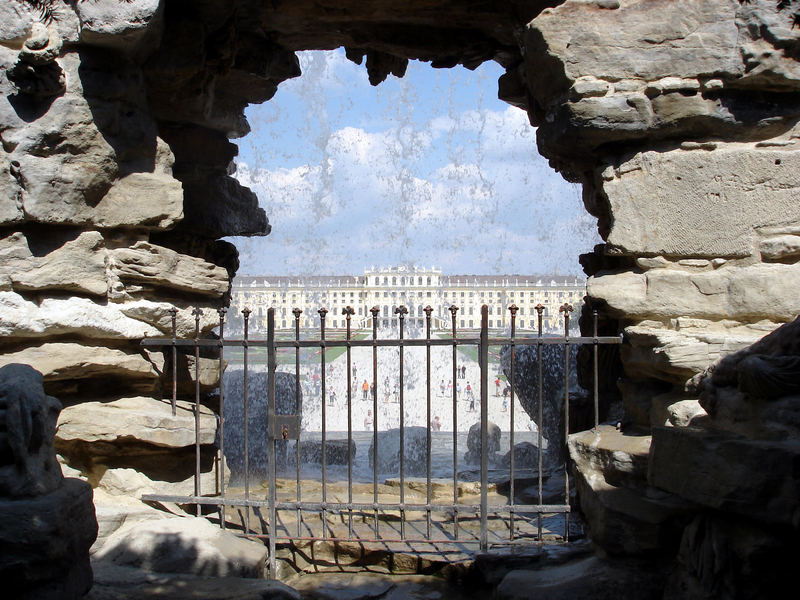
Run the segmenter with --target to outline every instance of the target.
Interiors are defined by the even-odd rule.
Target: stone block
[[[157,44],[163,23],[163,5],[161,0],[133,0],[121,4],[113,0],[101,0],[93,2],[76,4],[75,10],[80,21],[80,39],[82,43],[123,51],[133,50],[149,38],[152,44]]]
[[[55,233],[37,235],[33,234],[13,233],[0,240],[0,274],[8,275],[15,290],[27,291],[63,290],[98,296],[105,296],[108,288],[105,271],[105,243],[102,235],[95,231],[84,231],[75,236],[75,232]]]
[[[194,404],[184,401],[177,401],[176,416],[172,415],[170,401],[145,397],[132,397],[106,402],[86,402],[67,407],[61,412],[55,438],[60,442],[110,442],[124,446],[127,441],[136,441],[163,447],[178,448],[195,445],[195,425]],[[200,444],[214,444],[217,425],[215,415],[208,409],[200,406]]]
[[[600,474],[609,484],[634,488],[642,487],[646,480],[651,439],[649,435],[619,431],[612,425],[600,425],[597,434],[592,430],[569,435],[568,442],[570,457],[578,469],[587,473],[591,472]]]
[[[732,258],[752,255],[757,238],[757,230],[764,227],[789,225],[800,221],[800,207],[795,200],[800,192],[800,153],[786,149],[760,149],[725,145],[711,152],[676,150],[661,152],[650,151],[639,154],[618,166],[613,179],[601,181],[602,189],[609,202],[613,223],[607,242],[624,253],[678,257]]]
[[[800,460],[800,443],[796,438],[781,441],[751,440],[726,432],[671,427],[665,428],[653,428],[653,435],[648,480],[652,485],[705,507],[777,525],[797,525],[800,521],[800,510],[796,499],[800,496],[800,480],[795,466]]]
[[[209,296],[217,299],[227,292],[230,285],[227,270],[198,258],[183,255],[170,249],[141,241],[128,248],[120,248],[109,251],[109,259],[108,263],[110,275],[124,284],[131,283],[136,285],[177,291],[184,294]]]

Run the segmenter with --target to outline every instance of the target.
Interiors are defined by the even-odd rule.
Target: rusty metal
[[[540,343],[537,346],[537,365],[538,369],[537,410],[538,421],[537,428],[537,445],[538,467],[538,498],[539,504],[543,504],[543,480],[542,476],[543,468],[543,456],[542,452],[543,440],[543,391],[542,346],[541,344],[543,332],[543,313],[546,307],[540,303],[535,306],[537,314],[537,339]],[[537,533],[541,545],[543,524],[541,512],[537,517]]]
[[[225,496],[225,480],[224,429],[225,422],[224,415],[224,402],[225,398],[223,380],[222,374],[224,373],[224,332],[225,316],[227,312],[227,308],[223,307],[218,309],[219,321],[219,371],[220,375],[219,382],[219,414],[217,418],[219,425],[219,449],[216,467],[216,476],[218,492],[224,499]],[[224,511],[224,507],[220,507],[219,516],[222,529],[226,529],[226,519]]]
[[[560,307],[559,312],[564,313],[564,358],[565,362],[564,377],[565,398],[564,401],[564,414],[565,428],[564,447],[565,457],[568,456],[569,418],[569,375],[570,371],[569,366],[569,314],[574,310],[570,304],[566,303]],[[565,490],[565,496],[567,503],[569,499],[569,476],[568,459],[565,458],[564,468]],[[569,514],[565,512],[565,531],[564,535],[565,541],[569,541]]]
[[[177,320],[178,308],[173,307],[167,311],[171,314],[172,348],[172,390],[171,403],[172,417],[176,416],[177,390]]]
[[[351,448],[353,443],[352,438],[352,390],[351,375],[352,369],[351,352],[352,348],[349,342],[351,341],[351,318],[355,313],[354,309],[348,305],[342,310],[342,314],[346,316],[346,340],[348,343],[346,350],[347,364],[347,421],[348,443],[347,447],[348,463],[348,503],[352,503],[352,455]],[[352,510],[348,510],[348,536],[353,538],[353,519]]]
[[[375,537],[379,539],[379,512],[377,507],[378,503],[378,462],[377,457],[379,456],[378,439],[378,399],[377,401],[378,387],[377,352],[377,339],[378,317],[380,311],[379,307],[375,306],[369,310],[372,315],[372,355],[373,361],[372,365],[373,369],[373,502],[375,506],[374,513],[374,527]]]
[[[510,427],[509,431],[510,459],[510,482],[509,501],[512,508],[510,513],[509,532],[509,539],[514,539],[514,513],[513,508],[515,501],[515,407],[513,391],[514,387],[515,358],[516,315],[518,311],[518,307],[513,303],[508,308],[511,314],[510,323],[510,383],[509,387],[510,391]],[[541,472],[538,472],[539,478],[541,480]]]
[[[599,349],[598,334],[598,310],[594,309],[592,312],[593,322],[593,334],[594,338],[593,347],[593,392],[594,414],[594,430],[596,434],[599,433],[599,362],[598,353]]]
[[[452,304],[448,309],[451,313],[452,333],[452,373],[453,377],[452,384],[452,397],[453,411],[452,415],[453,431],[453,505],[458,505],[458,488],[457,484],[458,468],[457,412],[458,414],[457,405],[458,399],[457,386],[458,373],[457,360],[457,326],[456,321],[459,308]],[[456,510],[453,517],[454,539],[459,540],[459,530],[458,511]]]
[[[250,501],[249,478],[249,440],[248,435],[249,423],[248,406],[249,402],[248,395],[248,354],[249,350],[248,341],[249,318],[252,311],[247,307],[242,310],[244,326],[242,345],[243,351],[243,415],[244,419],[243,426],[244,459],[244,469],[245,475],[244,480],[245,500]],[[245,515],[245,535],[249,534],[250,530],[250,509],[246,506]]]
[[[498,533],[487,530],[490,514],[507,522],[509,533],[506,544],[529,538],[544,544],[542,519],[545,514],[564,515],[564,539],[569,539],[569,474],[565,472],[564,503],[547,505],[543,501],[542,425],[543,421],[542,346],[554,344],[563,345],[565,354],[565,415],[567,431],[569,426],[569,346],[576,344],[594,344],[595,430],[598,423],[598,344],[622,342],[619,336],[599,336],[595,310],[593,337],[569,337],[570,305],[560,307],[564,317],[564,336],[543,336],[543,305],[537,305],[538,331],[536,337],[517,337],[516,326],[517,306],[511,305],[510,337],[489,337],[487,305],[482,307],[479,337],[459,337],[456,305],[450,306],[451,338],[431,338],[432,307],[425,306],[425,339],[405,339],[406,306],[395,309],[399,324],[399,338],[378,340],[379,307],[372,307],[372,339],[353,339],[351,319],[355,311],[349,305],[341,312],[346,318],[345,339],[326,339],[326,309],[319,309],[320,326],[318,339],[301,339],[300,320],[301,310],[295,308],[295,334],[293,340],[276,340],[274,308],[268,309],[268,335],[266,340],[250,340],[248,333],[250,310],[244,308],[244,338],[239,340],[225,338],[225,312],[220,310],[220,334],[217,340],[200,339],[200,310],[195,310],[195,334],[193,339],[177,339],[177,326],[173,324],[172,338],[143,340],[145,346],[170,346],[175,354],[179,346],[193,349],[195,358],[195,419],[196,437],[195,491],[192,496],[145,495],[146,499],[194,505],[198,515],[202,506],[214,506],[219,510],[221,526],[225,526],[225,507],[235,506],[245,509],[245,535],[251,535],[250,512],[266,506],[269,511],[266,533],[254,536],[269,538],[271,573],[275,573],[275,544],[277,540],[301,539],[338,541],[343,540],[477,544],[481,550],[500,542]],[[378,427],[378,347],[399,348],[400,408],[400,502],[378,502],[378,459],[373,460],[372,502],[353,502],[352,425],[352,353],[353,347],[371,347],[373,361],[372,434],[374,457],[379,456]],[[199,350],[206,346],[217,346],[222,366],[225,346],[242,347],[244,361],[243,382],[245,498],[230,497],[221,478],[217,496],[203,496],[200,489],[199,440]],[[539,376],[538,393],[538,504],[517,504],[515,494],[515,363],[517,346],[537,346]],[[490,505],[488,501],[488,442],[489,348],[493,345],[510,345],[510,487],[509,502],[505,505]],[[450,346],[452,350],[453,502],[432,504],[431,449],[431,350],[432,346]],[[459,350],[461,346],[477,348],[480,371],[480,476],[480,502],[468,501],[459,504],[458,449],[458,410]],[[426,459],[425,503],[406,503],[404,359],[406,347],[424,347],[426,351]],[[322,422],[322,475],[321,502],[304,501],[301,495],[300,448],[300,352],[303,347],[320,350]],[[347,355],[347,393],[348,451],[347,500],[329,502],[327,492],[327,389],[326,350],[345,347]],[[248,353],[250,347],[266,347],[268,362],[268,424],[269,480],[267,500],[251,498],[249,487],[249,446]],[[275,378],[278,351],[282,348],[295,348],[295,415],[276,415]],[[294,501],[279,501],[277,493],[277,441],[295,439],[296,481]],[[381,535],[380,513],[390,510],[400,512],[400,535]],[[355,514],[371,517],[374,524],[370,538],[363,537],[353,524]],[[347,538],[337,537],[329,527],[327,515],[347,518]],[[431,515],[443,512],[452,514],[452,537],[441,538],[443,520],[437,520],[435,531]],[[298,518],[296,531],[289,532],[278,520],[279,511],[294,511]],[[322,532],[304,531],[304,513],[321,514]],[[480,519],[480,533],[461,527],[459,519]],[[420,518],[410,519],[410,511],[424,513],[426,523],[423,531]],[[524,523],[533,523],[536,517],[536,530],[525,534]],[[220,404],[228,401],[221,385]],[[220,416],[220,434],[223,438],[225,424]],[[224,446],[219,455],[224,460]],[[173,387],[178,379],[174,373]]]
[[[200,459],[200,379],[199,368],[200,362],[199,349],[199,345],[195,345],[195,403],[194,407],[195,419],[195,467],[194,490],[196,496],[201,496],[200,470],[201,468]],[[203,314],[202,309],[196,308],[192,313],[195,317],[195,341],[200,340],[200,318]],[[201,508],[199,504],[196,507],[196,516],[201,516]]]

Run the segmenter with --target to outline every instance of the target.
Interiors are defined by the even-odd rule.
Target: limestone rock
[[[752,321],[767,319],[781,323],[800,312],[800,300],[789,292],[800,284],[800,265],[756,264],[748,266],[735,266],[727,264],[713,271],[691,272],[673,268],[649,270],[645,273],[624,272],[618,273],[600,273],[587,281],[587,291],[591,297],[604,300],[608,303],[610,314],[631,319],[661,319],[681,316],[716,320],[724,318]]]
[[[154,380],[157,376],[152,364],[140,354],[130,353],[118,349],[67,342],[51,342],[0,355],[0,365],[15,363],[29,364],[42,372],[46,386],[52,382],[102,377],[117,377],[125,379]]]
[[[80,21],[80,38],[82,43],[126,51],[136,49],[141,43],[157,44],[160,30],[163,26],[163,3],[159,0],[136,0],[121,4],[112,0],[101,0],[97,2],[77,4],[75,9]]]
[[[129,495],[112,495],[100,488],[93,489],[95,511],[98,527],[98,533],[97,538],[91,549],[92,554],[100,549],[111,534],[125,526],[129,526],[144,521],[149,521],[168,518],[169,514],[151,507]]]
[[[800,208],[794,200],[800,192],[800,153],[788,150],[744,148],[736,145],[725,145],[711,152],[676,150],[665,152],[644,152],[612,169],[613,174],[603,174],[601,186],[615,218],[607,241],[622,252],[631,254],[660,255],[668,257],[696,256],[733,258],[751,255],[759,228],[796,223],[800,218]]]
[[[185,213],[182,227],[187,232],[214,239],[229,236],[267,235],[271,229],[264,211],[259,205],[256,195],[230,176],[217,176],[198,183],[187,183],[184,188],[185,201],[184,206]]]
[[[8,364],[0,368],[0,449],[0,496],[8,498],[27,497],[51,493],[63,483],[63,477],[55,456],[53,437],[61,405],[55,398],[45,395],[42,385],[42,375],[28,365]]]
[[[691,507],[688,503],[675,496],[647,486],[642,477],[647,466],[647,450],[650,444],[650,436],[628,436],[612,427],[603,427],[600,436],[588,431],[570,436],[569,451],[575,465],[575,484],[581,511],[586,518],[589,537],[607,552],[616,555],[635,555],[648,552],[659,552],[677,547],[679,529],[675,526],[682,522]]]
[[[68,232],[66,236],[55,234],[48,239],[16,232],[0,240],[0,274],[8,274],[14,288],[22,291],[64,290],[105,297],[108,286],[105,271],[105,243],[102,235],[95,231],[85,231],[71,239]]]
[[[177,401],[177,416],[172,415],[170,402],[146,397],[132,397],[106,402],[86,402],[65,408],[59,418],[55,438],[61,442],[81,441],[90,443],[99,441],[124,444],[127,439],[165,447],[184,447],[195,445],[195,426],[194,405],[185,401]],[[216,418],[210,410],[200,406],[200,444],[213,444],[216,436]]]
[[[4,588],[11,597],[27,600],[52,600],[81,597],[92,587],[92,571],[89,561],[89,549],[97,536],[97,524],[92,503],[92,490],[88,483],[77,479],[64,479],[61,485],[51,492],[31,498],[19,499],[0,498],[0,511],[3,517],[0,521],[0,571],[4,576]]]
[[[131,468],[109,468],[99,463],[94,470],[89,472],[88,476],[96,485],[95,489],[114,497],[139,498],[147,494],[157,494],[181,496],[189,496],[194,495],[194,475],[180,481],[165,481],[152,479],[143,473]],[[201,494],[219,493],[220,486],[217,475],[216,469],[201,471],[200,478],[200,490]]]
[[[781,260],[797,258],[800,254],[800,236],[794,235],[783,235],[763,239],[759,244],[762,260]]]
[[[673,426],[678,427],[699,426],[707,420],[708,415],[696,398],[688,398],[684,395],[670,393],[656,396],[652,399],[652,407],[650,411],[650,423],[652,427],[663,426]]]
[[[113,277],[125,283],[130,282],[146,286],[180,291],[184,293],[205,295],[217,298],[226,293],[230,287],[227,270],[197,258],[183,255],[169,249],[141,241],[128,248],[121,248],[109,251],[109,269]]]
[[[243,539],[230,532],[223,530],[200,517],[177,517],[137,523],[121,529],[110,535],[103,546],[95,555],[96,559],[122,566],[131,566],[162,573],[182,573],[218,577],[233,576],[263,578],[267,548],[261,543]]]
[[[0,321],[0,335],[11,337],[34,338],[42,338],[61,335],[77,335],[89,338],[112,339],[140,339],[146,337],[155,337],[167,333],[141,320],[126,316],[118,305],[96,303],[89,299],[77,297],[65,298],[45,298],[38,305],[13,292],[0,292],[0,307],[3,317]]]
[[[114,182],[92,211],[92,222],[99,228],[135,227],[141,229],[170,229],[183,219],[183,190],[180,182],[167,173],[143,173],[135,172],[124,176]]]
[[[800,521],[797,500],[800,489],[800,482],[792,468],[800,453],[800,443],[795,439],[780,441],[750,440],[727,432],[668,427],[654,428],[648,479],[652,485],[709,508],[754,519],[763,522],[782,525],[796,524]]]
[[[144,598],[154,598],[159,596],[173,600],[265,600],[301,600],[300,594],[289,586],[276,580],[252,579],[245,579],[238,577],[204,577],[186,574],[164,573],[155,573],[132,567],[121,567],[107,561],[95,561],[93,567],[95,576],[93,589],[85,600],[140,600]]]
[[[690,332],[651,328],[645,325],[638,325],[625,328],[626,340],[630,343],[623,346],[622,351],[623,363],[628,376],[636,378],[653,378],[683,386],[690,378],[703,371],[709,365],[721,357],[746,347],[761,336],[752,331],[736,334],[725,330],[715,331],[711,326],[704,332]]]
[[[538,467],[538,460],[539,452],[536,446],[528,442],[520,442],[515,444],[513,452],[515,469],[533,469]],[[510,450],[500,459],[500,464],[505,468],[510,468],[512,451]]]

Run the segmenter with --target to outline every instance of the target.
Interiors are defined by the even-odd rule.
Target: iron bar
[[[347,367],[347,423],[348,443],[347,447],[348,465],[348,502],[352,504],[352,456],[351,447],[353,443],[352,438],[352,391],[351,374],[352,370],[351,355],[351,348],[349,344],[346,349]],[[351,340],[351,317],[355,312],[349,305],[343,309],[342,314],[346,315],[346,338],[348,342]],[[349,511],[348,518],[348,533],[351,538],[353,534],[353,528],[352,511]]]
[[[377,401],[378,387],[377,352],[377,338],[378,316],[380,312],[379,308],[375,305],[370,311],[372,315],[372,332],[373,384],[373,452],[372,456],[373,460],[373,502],[377,507],[378,501],[378,493],[377,489],[378,473],[378,458],[379,454],[378,443],[378,399]],[[379,539],[379,519],[378,508],[374,509],[374,525],[375,537]]]
[[[538,480],[538,500],[541,505],[543,502],[543,456],[542,452],[543,440],[543,436],[542,432],[543,426],[543,387],[542,380],[543,376],[542,359],[542,346],[537,344],[538,387],[537,404],[537,414],[538,418],[537,431]],[[543,332],[543,313],[545,306],[541,304],[537,304],[535,308],[537,312],[537,325],[538,339],[541,340]],[[541,514],[538,517],[538,539],[541,546],[542,541],[542,532],[543,526]]]
[[[481,342],[479,350],[480,381],[480,433],[481,445],[480,468],[481,489],[480,542],[480,549],[485,552],[488,548],[488,534],[487,530],[488,508],[488,307],[485,303],[481,308]]]
[[[431,347],[430,343],[431,337],[431,314],[433,310],[431,306],[428,305],[423,309],[426,315],[426,339],[428,343],[426,347],[426,451],[426,504],[431,504],[431,456],[432,452],[431,435],[432,422],[431,417]],[[431,538],[431,511],[426,509],[426,532],[427,538]]]
[[[615,336],[599,336],[595,338],[591,336],[566,338],[561,336],[545,337],[518,337],[515,342],[517,346],[536,345],[562,345],[568,340],[571,345],[600,343],[601,344],[622,344],[622,335]],[[461,337],[457,339],[431,339],[431,346],[477,346],[480,342],[480,337]],[[275,348],[319,348],[320,340],[275,340]],[[361,340],[355,339],[350,341],[351,347],[397,347],[397,340],[393,339],[376,340],[374,345],[372,340]],[[179,347],[184,346],[219,346],[219,340],[200,340],[196,343],[192,340],[177,339],[174,344]],[[146,347],[155,346],[164,346],[172,344],[172,338],[146,338],[141,341],[141,345]],[[423,339],[406,339],[403,345],[407,347],[425,347],[428,343]],[[326,340],[326,348],[347,347],[347,340]],[[489,345],[502,345],[508,343],[508,338],[502,337],[488,337]],[[249,340],[250,347],[267,347],[267,340]],[[241,346],[241,340],[224,340],[224,346]]]
[[[224,441],[224,428],[225,422],[223,373],[224,375],[224,346],[222,343],[224,339],[224,325],[227,308],[223,307],[218,309],[219,321],[219,342],[220,340],[219,352],[219,448],[217,470],[218,491],[223,498],[225,497],[225,466]],[[222,530],[226,528],[226,518],[224,510],[220,510],[220,522]]]
[[[249,351],[248,342],[248,337],[249,317],[251,313],[250,309],[246,307],[242,311],[244,323],[244,334],[242,343],[243,349],[243,415],[244,419],[243,428],[244,458],[244,480],[245,498],[249,500],[249,440],[248,435],[249,431],[248,396],[248,355]],[[248,534],[250,530],[250,511],[248,507],[245,512],[245,533]]]
[[[324,307],[318,310],[320,317],[320,339],[319,344],[320,348],[321,380],[321,430],[322,444],[321,448],[322,486],[321,490],[323,507],[322,509],[323,539],[327,539],[327,526],[326,511],[324,507],[327,497],[327,487],[326,420],[326,378],[325,367],[326,363],[325,322],[326,315],[328,311]]]
[[[400,440],[400,502],[402,506],[405,502],[405,421],[404,398],[404,350],[403,346],[404,330],[404,319],[408,311],[406,307],[401,305],[394,310],[399,317],[399,407],[400,413],[399,418]],[[405,512],[401,508],[400,516],[401,537],[405,537]]]
[[[514,394],[515,360],[515,348],[516,316],[518,308],[514,303],[508,308],[511,314],[510,325],[510,382],[509,386],[510,394],[510,430],[509,434],[510,452],[510,486],[509,497],[510,505],[513,507],[515,503],[515,411]],[[509,533],[509,539],[513,541],[514,535],[514,513],[512,509],[510,514]]]
[[[169,310],[171,317],[171,322],[172,338],[171,342],[172,350],[172,390],[171,403],[172,417],[176,416],[177,390],[177,316],[178,312],[177,308],[173,307]]]
[[[560,312],[564,312],[564,319],[565,341],[564,348],[565,366],[564,375],[565,397],[564,409],[565,429],[564,446],[565,458],[564,467],[565,489],[565,503],[569,503],[568,441],[569,435],[569,375],[570,371],[569,350],[569,313],[573,311],[573,307],[567,303],[560,307]],[[568,542],[569,526],[569,515],[565,512],[565,530],[564,537]]]
[[[592,312],[593,320],[593,336],[595,339],[593,346],[593,392],[595,433],[599,433],[599,385],[598,381],[599,375],[599,359],[598,354],[599,348],[599,344],[597,340],[598,332],[598,312],[595,308]]]
[[[268,490],[269,514],[269,570],[271,578],[277,578],[276,563],[276,550],[275,546],[277,531],[276,496],[276,439],[271,433],[271,429],[268,422],[266,426],[268,434],[269,474],[270,478]],[[268,393],[268,406],[267,419],[274,419],[276,413],[275,382],[277,366],[276,351],[274,345],[270,344],[267,349]],[[275,311],[272,307],[267,310],[268,341],[274,342],[275,336]]]
[[[302,407],[300,385],[300,349],[298,346],[295,350],[295,414],[298,415],[298,422],[302,422]],[[300,474],[301,462],[301,442],[299,432],[295,441],[296,475],[296,498],[299,503],[301,500],[301,478]],[[300,317],[303,311],[298,308],[294,308],[292,312],[295,318],[295,337],[298,342],[300,339]],[[298,507],[296,515],[297,525],[297,535],[301,536],[301,529],[303,521],[302,512]]]
[[[195,361],[195,404],[194,409],[195,415],[195,470],[194,489],[196,497],[201,495],[200,471],[201,467],[200,462],[200,380],[199,367],[200,363],[199,346],[195,346],[195,351],[194,355]],[[195,340],[199,340],[200,336],[200,316],[204,314],[201,309],[197,308],[192,313],[195,317]],[[199,504],[196,507],[196,516],[201,516],[201,508]]]
[[[451,314],[452,330],[452,373],[453,377],[452,384],[452,396],[453,412],[452,416],[453,428],[453,505],[458,504],[458,487],[457,483],[458,471],[458,442],[457,437],[458,433],[457,424],[457,391],[458,385],[457,381],[458,377],[457,366],[457,334],[456,315],[459,308],[452,304],[449,308]],[[458,540],[459,527],[457,511],[454,515],[454,538]]]

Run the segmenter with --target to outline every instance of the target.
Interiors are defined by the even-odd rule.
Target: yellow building
[[[480,308],[485,303],[488,307],[490,329],[504,329],[510,326],[510,305],[518,306],[516,327],[523,332],[537,329],[536,304],[544,305],[543,325],[544,331],[563,331],[563,318],[558,309],[566,302],[574,307],[573,317],[576,321],[585,293],[585,280],[577,277],[512,275],[444,275],[440,269],[400,266],[366,269],[362,276],[243,276],[234,278],[229,319],[233,332],[241,330],[240,312],[246,307],[251,310],[250,332],[266,331],[267,308],[274,307],[276,311],[276,329],[290,329],[294,327],[293,308],[302,309],[300,326],[304,329],[319,327],[319,308],[327,308],[326,328],[345,328],[345,318],[341,310],[350,305],[355,312],[351,321],[353,330],[372,327],[371,307],[378,307],[378,327],[396,327],[399,322],[394,308],[402,305],[407,307],[406,323],[408,327],[424,327],[425,306],[432,306],[432,330],[450,330],[452,326],[450,306],[457,305],[456,322],[458,329],[475,329],[480,327]]]

